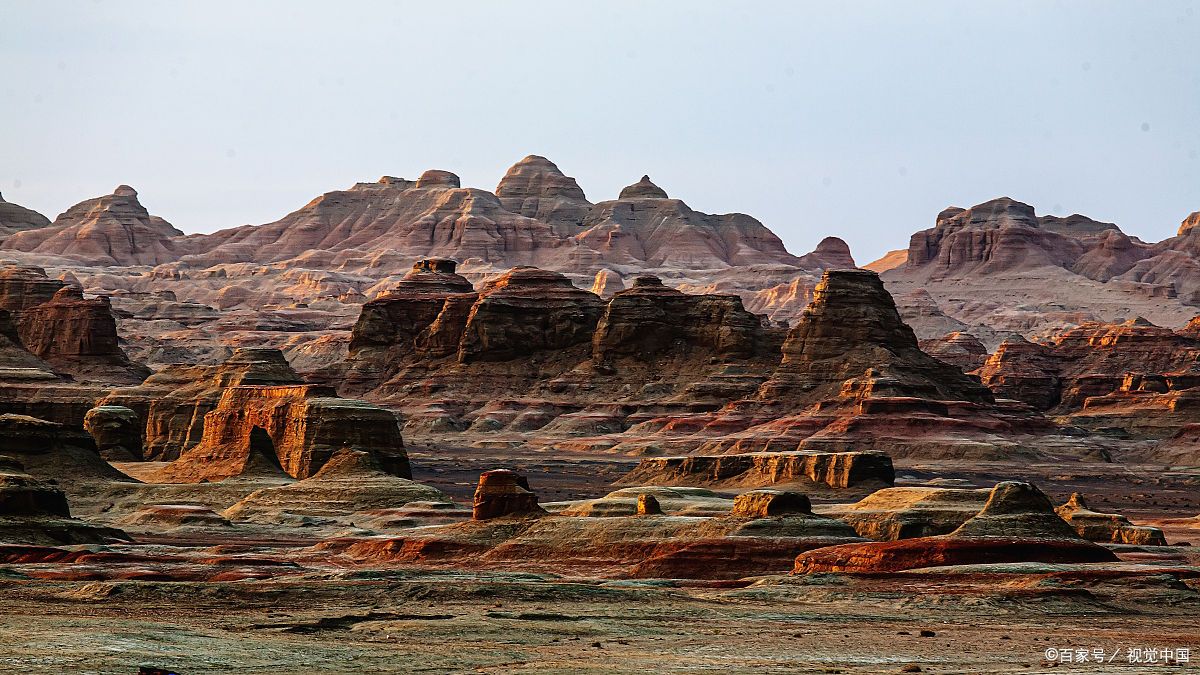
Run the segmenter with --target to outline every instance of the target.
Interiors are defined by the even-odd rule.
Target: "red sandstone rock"
[[[360,401],[338,398],[330,388],[310,385],[262,386],[241,386],[225,388],[216,407],[204,417],[204,434],[198,445],[184,450],[178,460],[161,471],[161,478],[168,482],[193,482],[219,480],[241,474],[253,468],[271,468],[295,478],[307,478],[315,475],[334,453],[341,449],[361,450],[374,456],[385,471],[408,479],[411,473],[394,413]]]
[[[160,370],[135,387],[114,390],[104,399],[103,404],[127,407],[135,411],[145,423],[143,459],[152,460],[172,460],[178,458],[182,452],[198,444],[203,436],[205,415],[214,409],[227,387],[243,385],[299,385],[302,381],[277,349],[242,348],[236,350],[220,365],[170,366]]]
[[[472,519],[477,520],[486,520],[508,516],[533,517],[545,514],[545,510],[539,506],[536,494],[531,491],[525,477],[513,471],[505,469],[498,469],[482,473],[473,500],[473,508]]]
[[[944,537],[924,537],[897,541],[833,546],[802,553],[796,559],[792,574],[836,573],[877,573],[957,565],[1000,564],[1027,562],[1058,563],[1095,563],[1116,561],[1115,555],[1103,548],[1090,542],[1076,541],[1010,538],[976,539],[960,539]]]
[[[807,496],[800,493],[774,490],[759,489],[742,493],[735,499],[731,515],[735,517],[754,518],[765,518],[793,514],[812,514],[811,504]]]
[[[571,236],[577,233],[592,206],[574,179],[564,175],[554,163],[544,157],[530,155],[511,167],[501,180],[495,191],[505,209],[512,212],[548,223],[561,235]]]
[[[82,521],[72,519],[66,496],[60,488],[26,473],[20,462],[8,456],[0,456],[0,540],[8,544],[39,545],[79,544],[129,540],[121,530],[91,525]],[[0,423],[0,426],[11,427],[6,423]]]
[[[1060,412],[1077,412],[1078,423],[1090,426],[1126,427],[1132,430],[1145,426],[1168,426],[1179,421],[1171,412],[1188,390],[1200,386],[1200,341],[1185,331],[1177,333],[1139,318],[1117,324],[1087,323],[1054,336],[1040,344],[1032,344],[1016,338],[1004,342],[978,371],[983,381],[1000,396],[1021,400],[1041,409],[1055,409]]]
[[[736,296],[690,295],[665,287],[656,276],[637,276],[632,287],[615,294],[608,304],[596,328],[593,340],[593,358],[604,363],[631,356],[646,360],[665,351],[682,350],[687,357],[699,360],[720,357],[749,357],[763,351],[768,344],[759,318],[742,309],[741,301]]]
[[[854,487],[865,485],[891,485],[895,477],[891,459],[881,453],[853,453],[760,452],[744,454],[647,458],[617,483],[627,485],[666,485],[747,486],[803,481],[808,481],[837,488]]]
[[[853,504],[828,506],[822,513],[848,523],[863,537],[878,540],[892,540],[948,534],[976,515],[984,506],[990,494],[989,489],[966,489],[915,487],[893,487],[876,491]]]
[[[557,273],[526,267],[517,267],[485,285],[471,311],[459,345],[458,358],[460,362],[506,360],[532,352],[561,349],[590,342],[603,309],[603,302],[591,293],[574,287],[567,278]]]
[[[884,387],[891,395],[943,400],[954,399],[985,403],[991,400],[990,392],[962,374],[958,369],[933,359],[919,349],[913,330],[902,322],[892,299],[875,273],[863,270],[826,271],[814,294],[814,300],[784,341],[782,362],[770,379],[759,389],[758,398],[768,400],[784,399],[811,402],[833,397],[849,379],[865,376],[873,380],[874,396]]]
[[[956,366],[966,373],[982,366],[988,358],[988,351],[984,344],[977,338],[969,333],[954,331],[940,338],[919,341],[920,348],[928,354],[941,361]]]

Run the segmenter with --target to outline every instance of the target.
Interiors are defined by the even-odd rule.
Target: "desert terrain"
[[[551,160],[532,154],[512,165],[493,190],[465,186],[455,173],[432,168],[413,180],[390,176],[323,194],[274,222],[188,235],[145,208],[130,185],[82,201],[54,218],[0,199],[0,671],[17,672],[764,672],[887,673],[1191,672],[1200,659],[1200,531],[1200,213],[1184,214],[1177,235],[1155,244],[1083,215],[1050,216],[1010,197],[945,210],[880,261],[861,262],[834,236],[798,256],[752,215],[701,213],[647,176],[596,202]]]

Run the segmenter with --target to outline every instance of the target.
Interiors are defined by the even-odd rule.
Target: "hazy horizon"
[[[1172,236],[1183,218],[1200,207],[1200,60],[1191,57],[1199,3],[1022,2],[889,4],[761,3],[752,12],[723,3],[691,2],[684,11],[666,3],[466,3],[432,6],[362,2],[328,11],[319,3],[6,2],[1,2],[0,51],[7,66],[1,115],[6,160],[0,183],[4,198],[54,217],[73,204],[130,183],[149,210],[189,233],[274,221],[320,194],[388,174],[413,178],[429,167],[454,171],[467,186],[492,190],[507,168],[526,154],[544,155],[577,180],[592,202],[608,199],[644,174],[698,211],[750,213],[778,234],[795,254],[807,253],[825,235],[845,238],[860,264],[907,244],[910,233],[930,226],[939,210],[1006,196],[1031,204],[1042,214],[1084,214],[1151,242]]]

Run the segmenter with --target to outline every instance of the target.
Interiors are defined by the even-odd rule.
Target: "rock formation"
[[[616,293],[609,302],[592,338],[593,358],[604,364],[623,357],[637,357],[646,361],[666,351],[681,350],[691,358],[702,361],[720,357],[750,357],[764,349],[767,340],[759,319],[743,309],[740,299],[735,296],[691,295],[665,287],[657,277],[645,275],[635,278],[631,288]]]
[[[476,361],[502,361],[533,352],[558,350],[590,342],[603,309],[603,302],[591,293],[574,287],[567,278],[560,274],[529,267],[518,267],[487,283],[482,290],[468,317],[458,349],[458,361],[465,363]]]
[[[95,441],[97,449],[104,458],[115,461],[140,460],[144,458],[143,447],[144,424],[136,412],[123,406],[99,406],[88,411],[84,419],[84,427]]]
[[[92,265],[153,265],[178,259],[176,240],[184,234],[162,218],[150,215],[138,200],[137,192],[131,187],[123,185],[117,187],[112,194],[84,201],[65,211],[50,225],[17,233],[0,242],[0,248],[20,251],[58,255]]]
[[[551,224],[558,235],[568,237],[577,233],[592,206],[574,179],[564,175],[554,163],[544,157],[529,155],[511,167],[501,180],[495,192],[504,208],[511,212]]]
[[[365,304],[353,329],[349,349],[350,360],[363,364],[380,363],[389,364],[394,369],[396,364],[407,358],[438,358],[457,353],[468,312],[478,297],[469,281],[455,273],[456,262],[443,259],[423,259],[414,264],[413,268],[395,288]]]
[[[999,396],[1022,401],[1040,409],[1072,415],[1072,423],[1089,427],[1124,428],[1128,433],[1158,438],[1173,434],[1187,419],[1190,399],[1200,394],[1200,342],[1184,328],[1179,333],[1138,318],[1116,324],[1088,322],[1034,344],[1017,337],[1005,341],[977,371],[983,382]]]
[[[129,384],[142,381],[149,373],[148,368],[130,361],[120,346],[111,304],[107,297],[85,298],[78,288],[63,285],[48,302],[21,311],[17,323],[22,344],[32,353],[59,371],[69,373],[79,378],[117,384]]]
[[[138,386],[113,390],[102,402],[107,406],[121,406],[134,410],[145,424],[143,458],[149,460],[175,460],[184,451],[198,444],[205,432],[204,417],[216,407],[227,387],[245,385],[274,386],[299,384],[303,382],[277,349],[239,348],[220,365],[168,366],[153,374]]]
[[[853,504],[833,506],[825,510],[824,514],[849,523],[861,536],[876,540],[895,540],[949,534],[978,513],[984,506],[990,493],[989,489],[969,489],[914,487],[894,487],[876,491]]]
[[[792,514],[812,514],[812,509],[810,501],[806,495],[799,493],[775,490],[759,489],[750,491],[737,495],[731,513],[732,517],[755,518],[764,518],[782,516]]]
[[[477,520],[486,520],[508,516],[533,517],[544,514],[545,510],[538,505],[538,498],[530,489],[527,479],[517,472],[505,469],[497,469],[482,473],[473,500],[472,519]]]
[[[628,474],[620,479],[619,484],[631,485],[706,486],[760,486],[794,482],[809,482],[835,488],[893,485],[895,476],[891,459],[881,453],[858,453],[759,452],[758,453],[645,458]]]
[[[860,391],[856,396],[884,396],[942,400],[963,400],[984,403],[991,401],[991,393],[955,368],[932,358],[920,350],[914,333],[901,319],[892,299],[875,273],[864,270],[832,270],[826,272],[814,293],[814,299],[788,335],[782,349],[782,362],[757,395],[761,399],[814,402],[836,396],[846,382],[861,378],[854,386]]]
[[[128,541],[128,536],[120,530],[92,525],[72,518],[66,496],[62,490],[49,483],[27,474],[19,461],[7,456],[0,456],[0,540],[5,544],[36,545],[60,545]]]
[[[298,479],[313,477],[337,451],[345,449],[362,451],[372,455],[385,472],[410,479],[411,473],[395,415],[390,411],[356,400],[338,398],[331,388],[312,385],[287,385],[265,386],[240,385],[225,388],[215,408],[204,416],[204,431],[199,443],[182,451],[178,459],[163,470],[161,478],[168,482],[194,482],[219,480],[242,474],[252,469],[272,469]]]
[[[13,203],[5,201],[2,195],[0,195],[0,243],[11,235],[20,232],[42,228],[50,225],[49,219],[37,212]]]
[[[18,414],[0,414],[0,453],[20,463],[24,471],[40,480],[49,481],[62,487],[70,494],[77,496],[82,492],[92,493],[97,485],[117,481],[130,481],[128,477],[116,470],[98,455],[93,439],[81,429],[50,421]]]
[[[1102,513],[1091,510],[1080,493],[1073,493],[1066,503],[1056,508],[1055,512],[1072,527],[1079,536],[1085,539],[1102,543],[1115,543],[1139,545],[1165,546],[1167,542],[1161,529],[1154,527],[1133,525],[1128,518],[1120,514]]]
[[[383,509],[394,509],[412,502],[445,502],[449,499],[436,489],[390,473],[373,453],[341,447],[312,476],[288,485],[258,489],[223,512],[232,522],[304,523],[316,518],[344,520],[362,518],[366,512]]]
[[[1074,530],[1056,515],[1050,502],[1042,492],[1028,483],[1002,481],[993,488],[981,510],[949,534],[881,542],[835,546],[800,554],[795,561],[793,574],[808,574],[820,572],[892,572],[901,570],[958,565],[999,564],[1020,562],[1087,563],[1115,561],[1116,557],[1105,548],[1079,538]]]
[[[816,269],[851,269],[857,267],[848,245],[845,241],[837,237],[824,237],[812,252],[800,257],[802,265]]]
[[[636,507],[636,514],[641,516],[652,515],[664,515],[663,510],[656,497],[653,494],[643,493],[638,495]]]
[[[954,331],[940,338],[918,341],[921,350],[941,361],[956,366],[964,372],[969,372],[982,366],[989,356],[986,346],[977,338],[969,333]]]
[[[6,266],[0,270],[0,311],[6,311],[8,319],[4,324],[15,324],[16,337],[23,348],[55,370],[83,380],[114,384],[128,384],[141,381],[150,372],[144,366],[131,362],[119,344],[116,322],[110,301],[107,297],[85,298],[79,285],[50,279],[41,268],[26,266]],[[7,341],[12,342],[12,330],[8,329]]]
[[[997,484],[992,490],[985,505],[977,514],[957,528],[950,535],[960,537],[1010,537],[1014,535],[1055,539],[1070,539],[1077,536],[1074,530],[1056,514],[1050,501],[1041,491],[1031,484],[1017,481],[1005,481]]]
[[[352,334],[345,369],[323,376],[328,381],[344,382],[344,392],[373,396],[405,406],[410,430],[416,428],[425,412],[410,410],[415,398],[428,401],[431,394],[456,401],[455,406],[474,406],[473,421],[462,419],[449,426],[518,424],[524,432],[544,425],[558,415],[579,412],[605,390],[625,400],[665,402],[675,395],[709,403],[751,393],[764,378],[763,372],[778,359],[779,330],[764,328],[759,318],[745,311],[736,296],[692,295],[664,287],[656,277],[642,275],[632,288],[617,293],[607,304],[595,295],[575,287],[564,275],[533,268],[516,268],[487,283],[477,292],[446,263],[442,273],[428,272],[421,263],[391,291],[366,304]]]
[[[1017,332],[1030,339],[1087,321],[1119,322],[1139,313],[1162,325],[1180,325],[1196,312],[1190,305],[1200,296],[1200,266],[1194,257],[1200,249],[1191,244],[1196,235],[1185,223],[1176,237],[1151,245],[1126,235],[1112,223],[1099,222],[1077,214],[1067,217],[1037,216],[1032,206],[1002,197],[967,209],[950,208],[939,214],[934,228],[913,234],[902,264],[877,264],[891,290],[899,295],[916,290],[929,293],[949,316],[964,323],[987,344],[994,344],[979,331]],[[920,335],[928,339],[949,331]]]

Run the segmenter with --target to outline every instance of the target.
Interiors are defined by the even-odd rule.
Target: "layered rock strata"
[[[617,483],[627,485],[702,486],[751,486],[804,481],[816,483],[835,488],[893,485],[895,475],[891,459],[882,453],[854,453],[761,452],[741,454],[646,458]]]
[[[1080,538],[1072,528],[1056,514],[1047,497],[1033,485],[1019,482],[1001,482],[993,488],[981,510],[949,534],[892,541],[836,546],[800,554],[795,561],[794,574],[829,572],[874,573],[943,566],[1016,563],[1020,562],[1081,563],[1113,562],[1118,558],[1109,550]]]
[[[1167,542],[1161,529],[1155,527],[1133,525],[1126,516],[1118,514],[1096,512],[1088,507],[1082,495],[1074,492],[1066,503],[1056,508],[1055,512],[1072,527],[1079,536],[1085,539],[1102,543],[1114,543],[1138,545],[1165,546]]]
[[[509,516],[524,517],[536,517],[547,513],[538,504],[538,498],[530,489],[526,477],[514,471],[505,469],[497,469],[482,473],[472,501],[472,519],[477,520],[487,520]]]
[[[385,472],[406,478],[412,477],[395,414],[362,401],[338,398],[331,388],[311,385],[261,386],[240,385],[225,388],[215,408],[205,415],[203,435],[197,445],[183,451],[178,460],[163,469],[161,478],[169,482],[192,482],[219,480],[255,470],[273,470],[301,480],[314,476],[335,453],[344,449],[362,451],[374,457]]]
[[[0,540],[7,544],[49,546],[128,541],[128,536],[122,531],[112,528],[97,526],[72,518],[66,496],[62,490],[48,482],[27,474],[19,461],[7,456],[0,456]]]
[[[205,416],[216,407],[226,388],[240,385],[275,386],[302,384],[300,378],[277,349],[240,348],[234,350],[226,360],[219,365],[169,366],[160,370],[135,387],[114,390],[104,398],[103,405],[124,407],[134,410],[144,425],[144,447],[142,458],[149,460],[175,460],[184,451],[197,445],[203,436]]]

